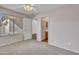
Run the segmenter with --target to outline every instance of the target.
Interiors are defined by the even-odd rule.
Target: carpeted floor
[[[43,42],[39,42],[35,40],[25,40],[27,41],[23,41],[15,43],[1,47],[0,48],[0,55],[78,55],[78,54],[70,51],[59,48],[55,47],[56,46],[51,46],[46,43]]]

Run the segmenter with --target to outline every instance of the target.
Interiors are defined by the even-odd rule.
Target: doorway
[[[48,43],[48,23],[49,17],[45,16],[46,17],[41,17],[37,19],[32,20],[32,39],[39,41]]]
[[[43,38],[42,42],[48,42],[48,23],[49,17],[47,15],[46,17],[42,17],[42,30]]]
[[[37,20],[35,19],[33,20],[32,21],[32,39],[37,40]]]

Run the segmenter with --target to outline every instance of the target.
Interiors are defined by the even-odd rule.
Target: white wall
[[[32,20],[32,34],[36,34],[37,32],[37,20]]]
[[[31,39],[32,39],[32,19],[26,18],[24,18],[23,21],[23,30],[24,36],[24,40]]]
[[[76,5],[70,5],[72,6],[67,6],[62,8],[55,11],[50,15],[49,28],[49,33],[50,31],[49,36],[49,44],[57,46],[63,48],[76,52],[78,52],[79,54],[79,4],[78,6]]]
[[[62,48],[76,52],[78,52],[79,54],[79,5],[69,5],[67,6],[61,7],[55,10],[51,10],[53,11],[48,13],[43,14],[39,14],[37,17],[49,16],[48,25],[48,35],[49,33],[48,38],[48,44],[56,46]]]
[[[42,27],[42,23],[41,18],[38,18],[37,23],[37,39],[38,41],[42,41],[43,39],[43,33],[42,30],[43,32]]]

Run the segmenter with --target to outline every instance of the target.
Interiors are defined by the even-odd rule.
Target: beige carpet
[[[46,43],[42,42],[39,42],[35,40],[25,40],[27,41],[23,41],[11,44],[6,46],[0,47],[0,54],[3,55],[66,55],[64,54],[69,55],[76,55],[78,54],[70,51],[68,51],[60,48],[54,47],[56,46],[51,46]]]

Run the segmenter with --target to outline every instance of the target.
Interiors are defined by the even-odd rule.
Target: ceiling
[[[13,10],[17,12],[23,13],[27,15],[36,15],[40,13],[46,12],[50,12],[50,11],[60,7],[65,6],[64,4],[33,4],[34,7],[32,11],[30,12],[25,12],[23,8],[24,5],[22,4],[3,4],[0,6],[2,6],[8,9]]]

